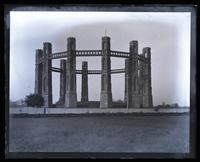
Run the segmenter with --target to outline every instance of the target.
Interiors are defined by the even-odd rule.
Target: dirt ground
[[[189,152],[189,114],[164,114],[140,115],[128,114],[108,115],[104,114],[92,115],[73,115],[41,117],[34,116],[24,117],[10,117],[10,131],[9,148],[10,152],[147,152],[170,153],[185,153]]]

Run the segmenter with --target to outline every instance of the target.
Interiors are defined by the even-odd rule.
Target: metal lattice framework
[[[125,69],[112,69],[111,72],[111,74],[121,73],[125,73]],[[86,74],[100,74],[103,72],[100,70],[88,70],[88,73]],[[55,72],[59,72],[59,73],[63,72],[60,68],[52,67],[52,71]],[[82,74],[82,70],[76,70],[76,74]]]
[[[84,56],[88,57],[86,56],[102,56],[102,51],[100,50],[77,50],[75,51],[76,53],[76,57]],[[130,53],[128,52],[114,51],[110,51],[111,53],[111,55],[109,56],[113,57],[128,58],[129,58]],[[49,59],[53,59],[66,58],[68,55],[67,51],[62,51],[64,52],[60,52],[52,53],[49,58]],[[137,55],[138,59],[141,61],[146,62],[147,60],[144,56],[140,55]]]
[[[102,56],[102,50],[76,50],[75,53],[76,53],[76,57],[82,57],[87,56],[85,57],[94,56]],[[112,57],[129,58],[130,53],[129,52],[115,51],[111,50],[110,53],[111,53],[110,56]],[[55,59],[66,58],[68,55],[67,51],[62,51],[64,52],[60,52],[52,53],[49,58],[50,59]],[[111,72],[111,74],[120,73],[125,73],[125,69],[112,69]],[[148,61],[145,57],[141,55],[137,55],[137,59],[140,61],[145,62],[143,63],[148,63]],[[100,74],[102,73],[101,70],[88,70],[88,74]],[[55,72],[62,72],[62,70],[60,68],[52,67],[52,71]],[[76,70],[76,74],[82,74],[82,70]],[[42,62],[42,60],[39,61]]]
[[[80,57],[87,56],[85,57],[94,56],[102,56],[102,50],[76,50],[75,53],[76,53],[76,57]],[[111,49],[110,54],[111,52],[110,56],[112,57],[129,58],[130,53],[126,52],[118,51],[112,51]],[[68,55],[67,51],[63,51],[63,52],[52,53],[49,58],[50,59],[55,59],[66,58]],[[125,73],[125,69],[112,69],[111,72],[111,74],[120,73]],[[148,61],[145,57],[141,55],[137,55],[138,60],[144,62],[144,63],[148,63]],[[101,70],[88,70],[88,74],[101,74]],[[62,72],[60,68],[52,67],[52,71],[55,72]],[[76,74],[82,74],[82,70],[76,70]]]

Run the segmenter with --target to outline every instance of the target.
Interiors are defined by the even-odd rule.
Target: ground
[[[104,114],[89,115],[84,114],[80,115],[50,116],[40,117],[36,116],[22,117],[10,117],[10,131],[9,150],[12,152],[152,152],[175,153],[185,153],[189,151],[189,114],[156,114],[152,115],[120,114],[116,115],[112,114],[108,115]]]

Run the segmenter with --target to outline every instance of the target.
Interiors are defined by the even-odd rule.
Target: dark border
[[[146,158],[181,158],[179,159],[188,158],[196,158],[197,154],[196,153],[197,144],[196,146],[197,139],[196,132],[197,127],[196,124],[197,117],[196,100],[196,34],[197,26],[196,28],[197,16],[197,6],[191,4],[183,5],[176,5],[170,4],[164,5],[159,4],[155,5],[156,4],[124,5],[117,4],[113,5],[96,5],[98,4],[92,5],[74,4],[62,5],[56,4],[52,5],[46,4],[47,7],[44,7],[44,5],[35,5],[4,5],[4,37],[5,43],[4,45],[5,53],[4,57],[6,65],[5,74],[6,74],[5,83],[5,89],[6,93],[5,98],[6,98],[5,111],[5,129],[6,133],[5,152],[5,158]],[[9,148],[8,144],[9,140],[9,130],[8,132],[9,124],[9,56],[10,50],[9,52],[10,25],[10,21],[9,12],[11,11],[87,11],[116,11],[121,12],[125,11],[134,12],[191,12],[191,45],[190,80],[190,153],[120,153],[71,153],[67,153],[61,152],[57,153],[53,152],[33,152],[29,153],[23,152],[9,152]]]

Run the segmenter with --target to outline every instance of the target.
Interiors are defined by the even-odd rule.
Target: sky
[[[34,92],[35,64],[35,50],[43,47],[43,42],[48,42],[52,43],[52,53],[57,52],[66,51],[67,47],[67,37],[76,37],[76,50],[95,49],[101,49],[101,39],[105,34],[111,38],[111,50],[115,50],[129,52],[129,42],[133,40],[138,40],[138,46],[139,53],[142,53],[142,48],[147,47],[151,47],[152,57],[151,55],[153,105],[165,103],[177,103],[181,106],[190,106],[190,30],[191,16],[189,12],[111,12],[60,12],[56,11],[52,12],[41,11],[11,11],[10,14],[10,99],[15,100],[24,99],[26,95]],[[124,100],[124,74],[112,74],[111,78],[112,82],[112,92],[113,100]],[[89,75],[88,83],[89,85],[89,100],[100,100],[101,75]],[[82,61],[88,61],[88,70],[101,69],[101,57],[77,57],[76,70],[81,69],[82,65]],[[57,102],[59,98],[59,84],[60,74],[53,72],[52,75],[53,79],[52,83],[53,87],[53,103]],[[111,69],[117,69],[124,68],[125,64],[123,58],[115,58],[111,57]],[[79,101],[81,96],[81,75],[77,75],[77,96]],[[53,67],[60,67],[60,59],[52,61]]]

